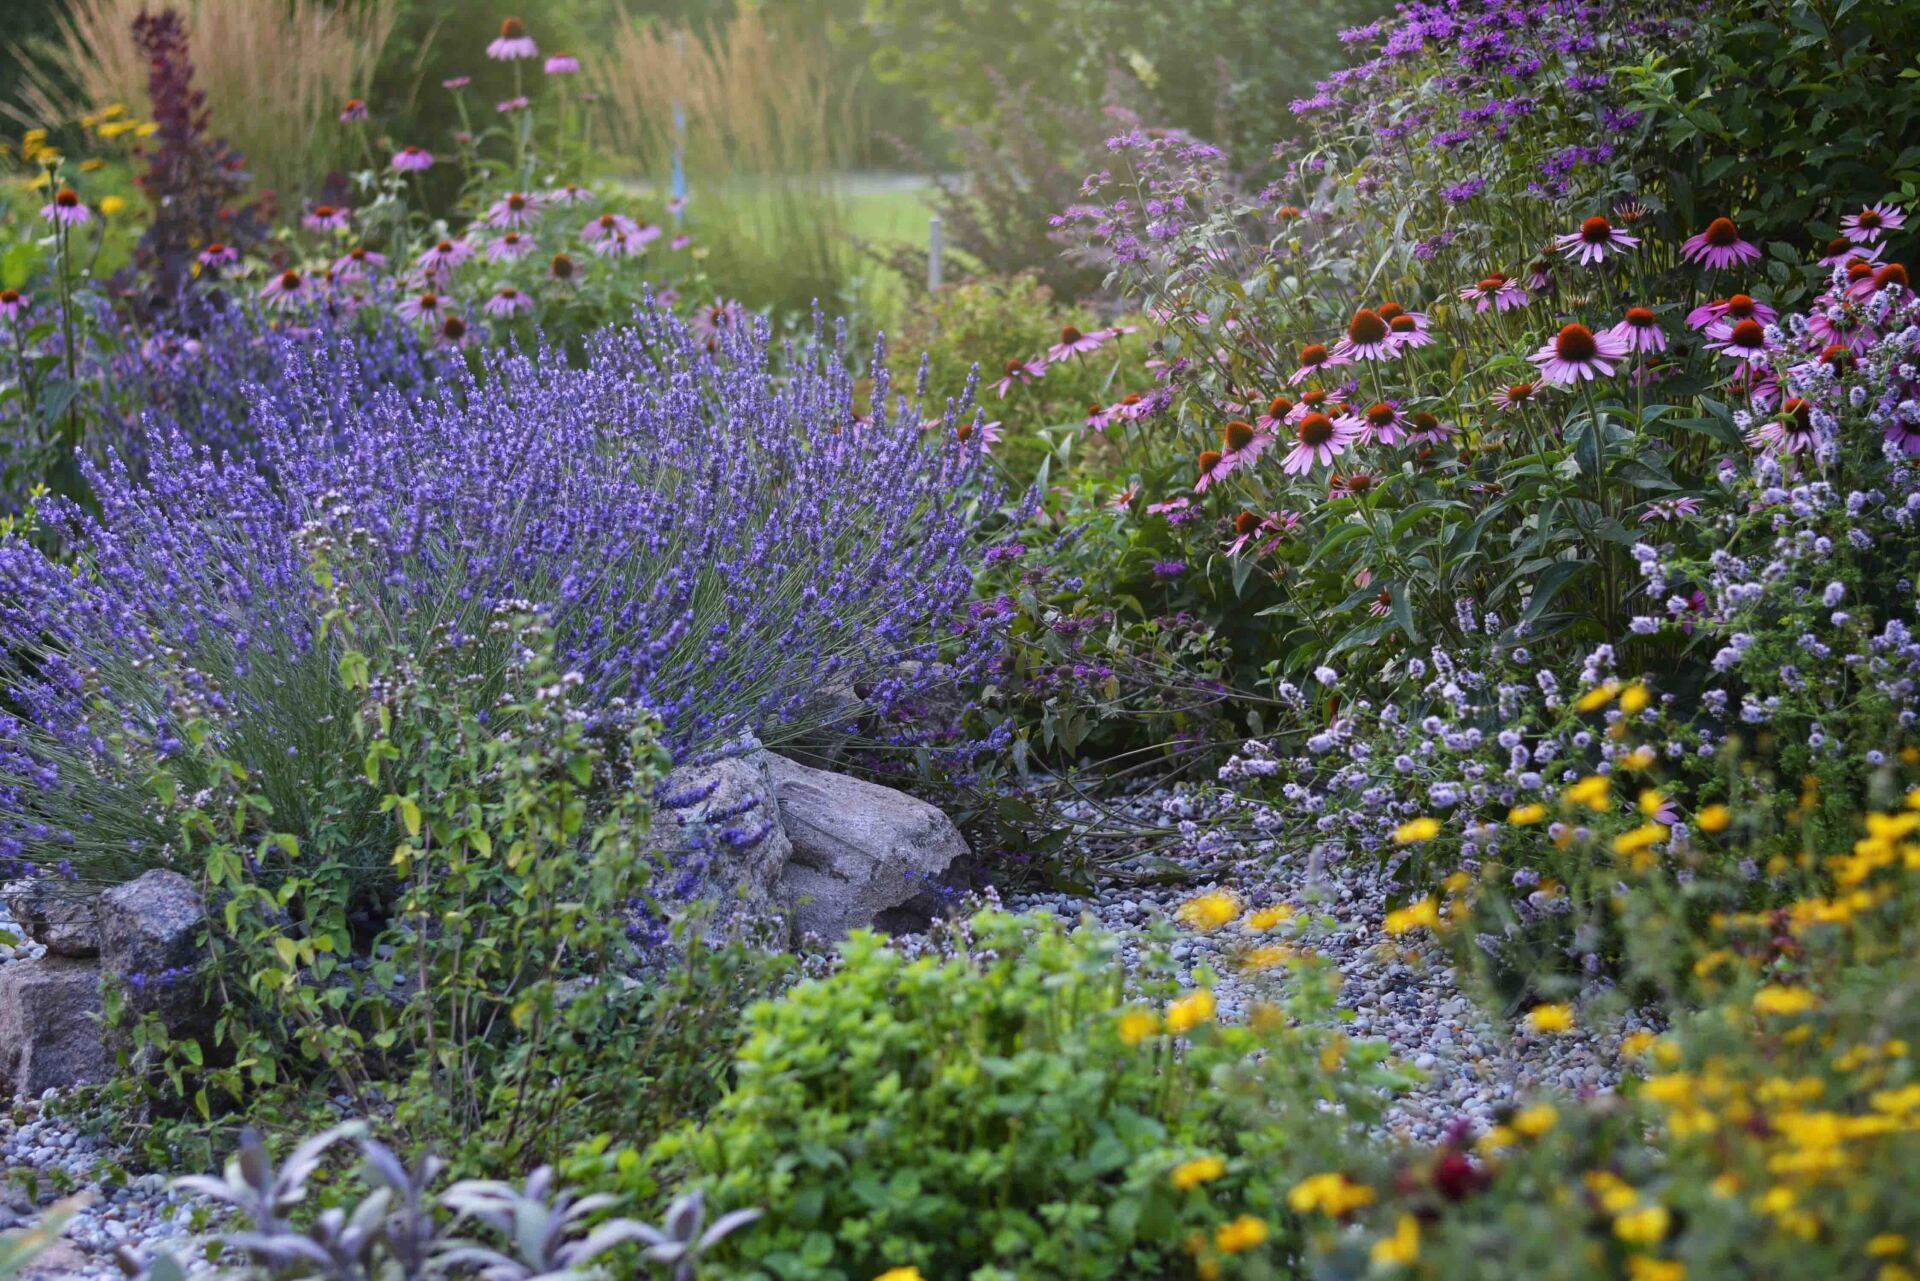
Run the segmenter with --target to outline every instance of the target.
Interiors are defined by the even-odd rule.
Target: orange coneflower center
[[[502,298],[510,301],[519,297],[518,290],[511,286],[503,286],[498,292],[498,296]]]
[[[1763,348],[1765,341],[1764,327],[1756,320],[1746,319],[1733,326],[1730,337],[1730,345],[1749,350],[1757,350]]]
[[[1583,221],[1579,235],[1582,241],[1589,244],[1605,244],[1610,242],[1613,234],[1610,222],[1605,217],[1596,215]]]
[[[222,242],[215,241],[208,244],[204,252],[211,255],[218,255],[224,253],[225,247]]]
[[[445,318],[442,328],[442,333],[447,339],[456,341],[465,335],[467,327],[465,321],[458,316],[450,315]]]
[[[570,258],[564,254],[556,254],[551,261],[550,268],[552,274],[557,278],[566,279],[572,277],[574,266]]]
[[[1300,350],[1299,357],[1300,364],[1304,367],[1313,367],[1322,364],[1328,359],[1329,353],[1328,348],[1323,344],[1316,343],[1305,346]]]
[[[1802,397],[1792,397],[1787,400],[1782,407],[1783,420],[1803,431],[1811,429],[1811,404]]]
[[[420,295],[417,300],[417,305],[421,311],[426,312],[436,310],[438,305],[437,295],[431,292],[427,292]]]
[[[1363,493],[1370,489],[1374,479],[1369,473],[1357,472],[1343,478],[1340,485],[1350,493]]]
[[[1510,278],[1502,273],[1493,273],[1479,281],[1479,289],[1489,293],[1498,291],[1506,286]]]
[[[1838,238],[1828,241],[1824,256],[1832,257],[1847,253],[1853,249],[1853,242],[1843,238]]]
[[[1417,332],[1418,328],[1417,322],[1410,316],[1402,314],[1393,318],[1390,323],[1390,329],[1395,334],[1405,334]]]
[[[502,21],[500,32],[502,39],[519,39],[524,37],[526,33],[526,27],[522,20],[516,17],[508,17]]]
[[[1873,265],[1863,260],[1856,259],[1848,264],[1846,269],[1850,284],[1871,277],[1875,271]]]
[[[1534,388],[1530,382],[1521,382],[1511,385],[1507,390],[1507,398],[1510,403],[1515,403],[1527,400],[1533,392]]]
[[[21,296],[17,289],[6,288],[0,290],[0,305],[6,305],[10,306],[17,303]]]
[[[526,198],[521,193],[512,193],[506,199],[509,210],[518,211],[523,210],[527,204]]]
[[[1234,528],[1237,535],[1246,536],[1257,531],[1260,525],[1260,517],[1253,512],[1243,510],[1234,518]]]
[[[1306,415],[1296,427],[1297,438],[1301,443],[1311,447],[1325,444],[1333,438],[1335,430],[1332,420],[1326,414],[1315,412]]]
[[[1876,287],[1883,289],[1893,285],[1909,287],[1909,274],[1902,263],[1889,263],[1876,272],[1873,279]]]
[[[1224,425],[1222,438],[1225,452],[1238,452],[1248,447],[1254,441],[1255,431],[1251,423],[1241,420],[1231,420]]]
[[[1755,313],[1756,303],[1751,296],[1744,294],[1735,294],[1725,301],[1726,315],[1738,319],[1751,318]]]
[[[1625,318],[1628,324],[1636,328],[1653,328],[1656,323],[1655,313],[1650,309],[1643,307],[1631,307],[1626,311]]]
[[[1066,325],[1061,328],[1060,341],[1064,344],[1071,344],[1081,341],[1083,337],[1082,332],[1074,326]]]
[[[1851,357],[1851,350],[1843,344],[1830,344],[1823,350],[1818,358],[1820,362],[1832,366],[1841,366],[1850,363]]]
[[[57,192],[54,202],[58,207],[69,208],[77,207],[80,203],[80,198],[75,190],[63,187]]]
[[[1302,215],[1302,211],[1299,207],[1291,205],[1282,205],[1275,212],[1278,219],[1296,219]]]
[[[1405,308],[1395,301],[1386,301],[1376,310],[1379,316],[1390,323],[1405,314]]]
[[[969,439],[973,431],[973,424],[970,422],[962,422],[956,425],[955,432],[956,437],[959,441],[964,442]]]
[[[1590,361],[1598,356],[1598,348],[1594,336],[1586,326],[1571,322],[1562,328],[1555,340],[1555,354],[1559,359],[1576,363]]]
[[[328,205],[316,205],[313,211],[315,216],[322,219],[332,218],[337,212],[335,207]]]
[[[1007,360],[1004,371],[1008,377],[1015,377],[1023,371],[1023,361],[1017,360]]]
[[[1385,339],[1390,331],[1387,322],[1376,310],[1362,308],[1355,313],[1349,324],[1347,331],[1349,339],[1356,345],[1376,344]]]
[[[1710,222],[1704,234],[1706,243],[1715,247],[1730,247],[1739,241],[1740,237],[1737,227],[1731,219],[1719,216]]]
[[[1367,420],[1371,426],[1377,429],[1392,425],[1396,418],[1396,412],[1392,406],[1383,402],[1375,402],[1366,412]]]
[[[1218,450],[1204,450],[1197,457],[1198,469],[1202,475],[1209,473],[1220,463],[1222,455]]]
[[[1323,389],[1313,389],[1303,394],[1302,402],[1311,409],[1317,409],[1328,399],[1328,392]]]
[[[437,243],[435,247],[436,252],[442,255],[451,255],[454,251],[455,247],[452,241],[444,239]]]
[[[1292,399],[1285,395],[1277,395],[1269,402],[1267,413],[1270,418],[1276,419],[1282,419],[1293,410],[1295,403]]]
[[[1436,415],[1427,411],[1415,411],[1409,415],[1409,420],[1415,429],[1423,433],[1429,433],[1439,430],[1440,422]]]
[[[1144,398],[1140,393],[1129,393],[1121,398],[1119,404],[1123,406],[1133,406],[1141,404]]]
[[[1869,207],[1863,209],[1856,218],[1856,225],[1863,229],[1877,229],[1883,224],[1883,216],[1875,209]]]

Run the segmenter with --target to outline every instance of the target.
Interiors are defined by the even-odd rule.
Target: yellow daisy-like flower
[[[1752,1000],[1752,1008],[1758,1014],[1795,1014],[1807,1012],[1817,1007],[1818,999],[1813,993],[1804,988],[1780,985],[1766,985],[1757,991]]]
[[[1651,1049],[1658,1038],[1657,1034],[1643,1030],[1633,1032],[1622,1038],[1619,1051],[1625,1056],[1636,1057]]]
[[[1653,1204],[1619,1215],[1614,1222],[1614,1233],[1620,1239],[1631,1244],[1652,1245],[1664,1240],[1671,1226],[1671,1214],[1664,1205]]]
[[[1170,1174],[1170,1180],[1176,1188],[1183,1191],[1190,1190],[1223,1177],[1226,1171],[1226,1164],[1221,1157],[1208,1155],[1183,1162],[1175,1167]]]
[[[1166,1026],[1168,1031],[1179,1034],[1205,1023],[1212,1021],[1216,1013],[1215,999],[1211,990],[1201,989],[1170,1003],[1167,1011]]]
[[[1217,1230],[1214,1240],[1215,1248],[1225,1254],[1237,1254],[1253,1249],[1265,1243],[1270,1238],[1270,1230],[1264,1220],[1252,1215],[1243,1214]]]
[[[1536,1006],[1527,1014],[1525,1022],[1529,1030],[1539,1033],[1558,1034],[1570,1031],[1575,1026],[1571,1007],[1562,1003],[1548,1003]]]
[[[117,215],[125,210],[127,206],[127,200],[123,197],[116,195],[109,195],[100,200],[99,209],[103,216],[112,217]]]
[[[1297,956],[1295,949],[1285,945],[1271,944],[1249,949],[1239,957],[1239,963],[1242,968],[1251,971],[1267,970],[1288,963]]]
[[[1635,1254],[1627,1258],[1626,1265],[1629,1281],[1684,1281],[1687,1273],[1685,1264],[1679,1261],[1658,1259],[1651,1256]]]
[[[1521,1110],[1511,1118],[1510,1125],[1516,1132],[1529,1138],[1539,1138],[1553,1129],[1559,1118],[1558,1112],[1551,1104],[1542,1102]]]
[[[1641,852],[1667,840],[1670,835],[1670,829],[1658,823],[1648,822],[1616,837],[1612,843],[1613,851],[1620,854],[1632,854]]]
[[[1717,833],[1726,829],[1731,823],[1731,812],[1726,805],[1715,803],[1702,808],[1695,816],[1695,825],[1699,830],[1710,833]]]
[[[1373,1203],[1376,1194],[1370,1186],[1353,1181],[1341,1172],[1328,1172],[1309,1176],[1288,1192],[1288,1206],[1297,1213],[1319,1212],[1332,1217],[1340,1217]]]
[[[1261,909],[1249,915],[1243,924],[1243,928],[1249,932],[1260,932],[1275,928],[1292,920],[1296,913],[1291,905],[1280,904]]]
[[[874,1281],[924,1281],[922,1274],[916,1266],[892,1268],[878,1275]]]
[[[1868,1256],[1877,1258],[1894,1256],[1904,1252],[1908,1246],[1908,1240],[1904,1235],[1895,1233],[1882,1233],[1869,1239],[1864,1249]]]
[[[1118,1020],[1118,1034],[1123,1043],[1130,1047],[1136,1047],[1159,1032],[1161,1021],[1159,1015],[1153,1011],[1136,1009],[1124,1012]]]
[[[1541,823],[1546,817],[1548,812],[1545,805],[1537,803],[1530,803],[1514,807],[1509,811],[1508,820],[1513,825],[1531,825]]]
[[[1430,817],[1419,817],[1402,824],[1395,829],[1394,840],[1397,844],[1407,844],[1428,841],[1438,835],[1441,826],[1438,820]]]
[[[1392,936],[1399,936],[1420,928],[1433,929],[1439,924],[1440,919],[1437,902],[1429,896],[1387,914],[1383,923],[1384,932]]]
[[[1611,780],[1605,776],[1590,775],[1566,789],[1562,795],[1566,803],[1573,805],[1582,805],[1597,812],[1609,808],[1611,793]]]
[[[1240,914],[1241,906],[1237,898],[1228,892],[1216,890],[1199,895],[1182,903],[1176,911],[1176,919],[1190,928],[1203,933],[1209,933],[1229,923]]]
[[[1418,1260],[1420,1237],[1418,1221],[1412,1215],[1402,1214],[1397,1218],[1394,1234],[1373,1243],[1370,1254],[1372,1263],[1377,1267],[1393,1267],[1410,1265]]]
[[[1635,682],[1624,690],[1620,696],[1621,709],[1629,715],[1635,714],[1645,709],[1652,701],[1651,693],[1643,683]]]
[[[1594,711],[1611,702],[1620,691],[1620,683],[1615,680],[1609,680],[1581,697],[1576,704],[1576,710],[1582,713]]]

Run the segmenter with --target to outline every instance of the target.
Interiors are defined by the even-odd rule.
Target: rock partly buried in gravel
[[[98,899],[102,966],[108,978],[124,987],[129,1009],[137,1015],[157,1014],[173,1037],[193,1036],[211,1027],[211,1016],[194,975],[205,956],[197,938],[205,915],[203,900],[191,881],[174,870],[155,869],[102,893]]]
[[[770,755],[756,745],[750,750],[709,764],[679,767],[669,773],[656,792],[659,807],[653,830],[671,866],[684,867],[694,860],[704,864],[704,878],[716,888],[758,906],[781,905],[777,887],[793,850],[783,826],[769,771]]]
[[[113,1064],[104,1046],[99,1018],[102,1008],[99,965],[87,960],[50,956],[0,966],[0,1093],[31,1099],[47,1089],[106,1081]]]
[[[89,958],[99,955],[99,939],[93,895],[76,893],[59,883],[42,878],[11,882],[0,890],[0,897],[15,922],[28,937],[43,945],[50,955],[73,958]]]
[[[967,857],[967,845],[949,818],[936,807],[893,789],[770,755],[767,766],[792,854],[778,887],[794,905],[796,929],[830,939],[868,925],[896,931],[924,924],[923,914],[910,908],[955,861]]]

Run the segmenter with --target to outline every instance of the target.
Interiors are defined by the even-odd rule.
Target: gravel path
[[[1228,889],[1256,908],[1283,903],[1330,920],[1310,933],[1310,946],[1337,966],[1342,976],[1341,1004],[1356,1014],[1345,1029],[1358,1038],[1384,1037],[1396,1057],[1426,1076],[1389,1111],[1387,1128],[1396,1138],[1430,1143],[1461,1118],[1481,1129],[1518,1096],[1537,1091],[1582,1094],[1611,1088],[1619,1072],[1618,1044],[1609,1033],[1583,1028],[1557,1037],[1509,1036],[1493,1028],[1462,989],[1442,952],[1384,935],[1381,906],[1392,888],[1370,861],[1310,869],[1307,860],[1209,838],[1194,823],[1193,802],[1179,794],[1149,792],[1111,804],[1111,813],[1140,824],[1183,827],[1189,837],[1153,862],[1183,869],[1186,883],[1139,888],[1130,884],[1145,865],[1114,865],[1113,883],[1089,897],[1029,892],[1006,899],[1013,911],[1043,908],[1070,919],[1089,912],[1107,927],[1125,931],[1171,918],[1180,903],[1210,888]],[[39,1204],[79,1189],[97,1198],[70,1222],[60,1254],[38,1277],[118,1277],[111,1255],[118,1245],[144,1250],[163,1244],[182,1258],[194,1252],[189,1219],[194,1206],[154,1173],[116,1187],[107,1175],[120,1155],[102,1138],[80,1134],[66,1118],[46,1114],[40,1103],[24,1103],[0,1118],[0,1169],[40,1173]],[[1222,1019],[1243,1017],[1254,991],[1227,959],[1240,934],[1230,928],[1208,936],[1183,930],[1172,951],[1184,977],[1204,963],[1221,975],[1216,994]],[[0,1191],[0,1230],[31,1221],[38,1207],[18,1190]],[[0,964],[39,953],[29,942],[15,949],[0,945]],[[0,905],[0,931],[12,924]]]

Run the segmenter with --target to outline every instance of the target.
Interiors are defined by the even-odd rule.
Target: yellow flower
[[[139,124],[135,130],[136,136],[142,139],[149,138],[159,131],[158,123],[149,121]]]
[[[892,1268],[878,1275],[874,1281],[925,1281],[920,1271],[916,1266]]]
[[[100,199],[99,208],[103,216],[112,217],[122,212],[127,206],[126,198],[116,195],[110,195]]]
[[[123,103],[115,102],[101,108],[98,114],[103,119],[110,120],[124,114],[127,109]]]
[[[1440,918],[1436,901],[1429,896],[1387,914],[1382,926],[1388,935],[1397,936],[1422,928],[1432,929],[1438,925]]]
[[[1170,1175],[1172,1184],[1179,1190],[1186,1191],[1223,1177],[1226,1171],[1225,1161],[1217,1156],[1210,1155],[1189,1160],[1175,1166]]]
[[[1226,1254],[1237,1254],[1257,1247],[1269,1240],[1270,1232],[1265,1220],[1244,1213],[1216,1231],[1214,1244],[1219,1251]]]
[[[1564,1033],[1573,1029],[1574,1021],[1571,1009],[1567,1004],[1549,1003],[1536,1006],[1526,1016],[1526,1024],[1529,1030],[1540,1033]]]
[[[1813,993],[1804,988],[1779,985],[1767,985],[1756,991],[1752,1000],[1752,1008],[1758,1014],[1792,1014],[1805,1013],[1817,1007],[1818,1001]]]
[[[97,132],[102,139],[112,139],[132,130],[136,127],[133,122],[116,120],[102,125]]]
[[[1334,1217],[1339,1217],[1372,1203],[1375,1198],[1374,1190],[1368,1185],[1353,1182],[1342,1172],[1329,1172],[1309,1176],[1291,1189],[1288,1195],[1288,1206],[1297,1213],[1319,1212]]]
[[[1653,1046],[1658,1038],[1655,1033],[1642,1030],[1628,1034],[1620,1042],[1620,1052],[1625,1056],[1636,1057],[1644,1053]]]
[[[1726,805],[1715,803],[1702,808],[1695,817],[1695,824],[1702,832],[1717,833],[1726,829],[1731,822],[1731,812]]]
[[[1123,1043],[1130,1047],[1136,1047],[1159,1031],[1160,1021],[1159,1015],[1151,1010],[1127,1010],[1119,1017],[1118,1034]]]
[[[1635,714],[1645,709],[1651,702],[1652,696],[1644,684],[1636,682],[1624,689],[1620,697],[1620,704],[1623,711],[1630,715]]]
[[[1548,813],[1545,805],[1537,803],[1529,803],[1511,809],[1507,820],[1514,825],[1532,825],[1543,821]]]
[[[1296,911],[1291,905],[1279,904],[1253,912],[1243,924],[1243,928],[1249,932],[1258,932],[1272,929],[1293,919]]]
[[[1240,902],[1230,893],[1217,890],[1199,895],[1182,903],[1176,911],[1176,919],[1186,926],[1204,933],[1209,933],[1232,921],[1240,912]]]
[[[1175,1000],[1168,1007],[1166,1018],[1167,1030],[1176,1034],[1183,1033],[1203,1023],[1212,1021],[1216,1012],[1216,1004],[1212,991],[1205,989],[1200,989],[1187,996]]]
[[[1412,1215],[1403,1214],[1398,1217],[1393,1235],[1375,1242],[1371,1250],[1371,1261],[1377,1267],[1407,1266],[1418,1260],[1420,1237],[1418,1222]]]
[[[1617,680],[1609,680],[1581,697],[1576,704],[1576,710],[1582,713],[1594,711],[1611,702],[1621,689]]]
[[[1637,1254],[1628,1256],[1626,1263],[1629,1281],[1684,1281],[1687,1273],[1685,1264],[1678,1261],[1657,1259],[1650,1256]]]
[[[1645,788],[1640,793],[1637,799],[1637,805],[1643,816],[1652,817],[1658,814],[1665,803],[1665,798],[1657,789]]]
[[[1883,1233],[1873,1237],[1866,1243],[1865,1251],[1868,1256],[1877,1258],[1893,1256],[1901,1253],[1907,1249],[1907,1237],[1896,1233]]]
[[[1270,969],[1289,962],[1294,959],[1297,954],[1293,948],[1285,945],[1273,944],[1249,949],[1239,959],[1242,968],[1253,971]]]
[[[1668,839],[1670,833],[1668,828],[1658,823],[1649,822],[1616,837],[1612,844],[1613,851],[1620,854],[1633,854],[1641,852]]]
[[[1607,776],[1589,775],[1563,792],[1563,798],[1568,804],[1583,805],[1592,810],[1601,811],[1609,808],[1611,783]]]
[[[1538,1138],[1547,1133],[1556,1125],[1558,1118],[1557,1110],[1550,1104],[1542,1102],[1522,1110],[1513,1116],[1510,1123],[1514,1130],[1529,1138]]]
[[[79,167],[81,172],[96,172],[105,167],[105,160],[98,157],[90,157],[80,162]]]
[[[1652,746],[1642,745],[1620,760],[1624,768],[1643,770],[1648,768],[1659,758]],[[1623,729],[1623,725],[1614,728]]]
[[[1619,1215],[1614,1222],[1614,1234],[1622,1240],[1631,1244],[1646,1245],[1656,1244],[1665,1238],[1670,1228],[1671,1218],[1670,1212],[1662,1205],[1654,1204]]]
[[[1430,817],[1419,817],[1402,824],[1395,830],[1394,839],[1397,844],[1406,844],[1422,842],[1433,839],[1440,831],[1440,821]]]
[[[1477,1141],[1476,1147],[1482,1152],[1491,1153],[1513,1145],[1517,1138],[1515,1132],[1508,1126],[1496,1124],[1488,1129]]]

